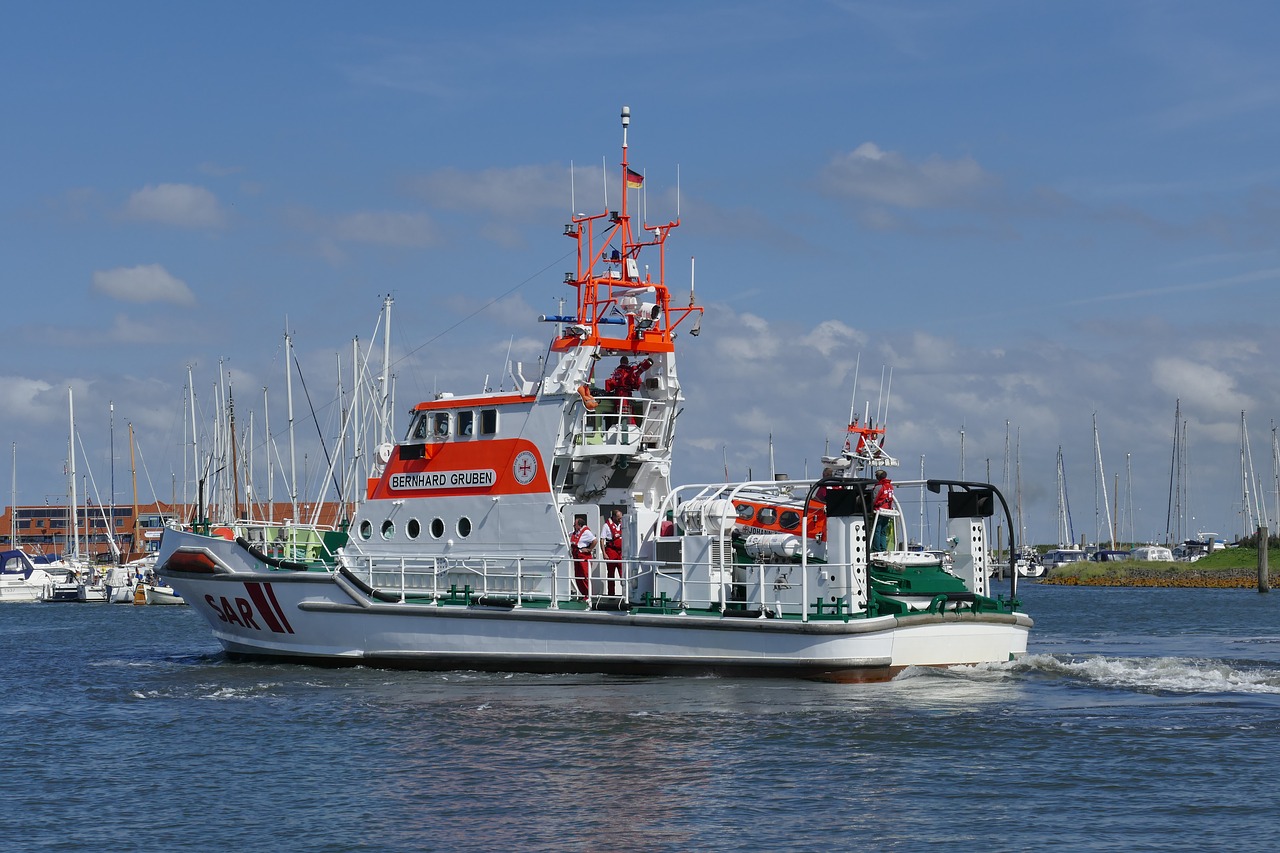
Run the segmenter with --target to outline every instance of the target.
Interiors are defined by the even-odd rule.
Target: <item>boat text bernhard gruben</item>
[[[410,490],[448,488],[463,488],[467,487],[484,488],[493,486],[496,480],[496,473],[491,469],[482,469],[445,472],[400,473],[390,476],[389,485],[392,490]]]

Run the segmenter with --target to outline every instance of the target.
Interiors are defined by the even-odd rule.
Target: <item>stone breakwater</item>
[[[1189,569],[1139,568],[1135,567],[1114,570],[1104,575],[1087,575],[1083,577],[1065,573],[1042,578],[1038,582],[1047,584],[1130,587],[1234,588],[1257,588],[1257,569],[1211,569],[1201,570]],[[1280,581],[1273,571],[1270,575],[1272,585]]]

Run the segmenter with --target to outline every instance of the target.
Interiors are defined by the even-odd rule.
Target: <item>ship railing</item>
[[[605,455],[633,455],[654,447],[660,442],[667,402],[643,397],[607,397],[595,397],[597,407],[592,412],[582,408],[573,427],[571,435],[575,456]]]
[[[674,614],[714,611],[726,616],[801,620],[866,617],[872,599],[867,564],[807,563],[788,561],[737,563],[656,560],[652,558],[612,560],[596,556],[589,560],[589,586],[585,598],[579,592],[575,561],[567,556],[517,555],[415,558],[347,557],[346,568],[384,599],[441,605],[466,604],[557,609],[569,604],[601,610],[637,609]],[[958,606],[969,598],[950,596],[949,601],[918,604],[932,608]]]
[[[755,564],[716,561],[686,562],[658,562],[646,563],[642,571],[653,575],[652,594],[643,603],[668,611],[711,610],[730,616],[754,616],[764,620],[779,617],[807,621],[812,617],[852,616],[865,611],[865,574],[860,583],[852,565],[820,564],[802,565],[798,562],[762,562]],[[840,585],[818,583],[818,573],[845,581]]]
[[[591,606],[610,606],[615,609],[623,603],[638,599],[632,594],[643,576],[653,572],[655,563],[631,559],[613,561],[601,557],[589,559],[589,582],[586,597],[579,594],[575,560],[568,556],[519,555],[447,557],[377,557],[347,554],[344,559],[344,568],[382,597],[393,596],[401,602],[424,600],[434,603],[488,603],[520,607],[535,603],[555,610],[564,602],[581,601]]]

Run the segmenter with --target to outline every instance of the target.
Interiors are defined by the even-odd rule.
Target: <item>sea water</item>
[[[1126,850],[1275,850],[1280,841],[1280,595],[1241,590],[1080,588],[1022,583],[1018,592],[1036,621],[1027,658],[1015,663],[908,672],[886,685],[837,685],[779,680],[405,672],[229,662],[191,608],[92,604],[0,605],[0,839],[7,850],[656,850]]]

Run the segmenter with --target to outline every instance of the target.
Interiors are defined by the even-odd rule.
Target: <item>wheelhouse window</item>
[[[431,415],[432,423],[432,434],[437,438],[443,438],[449,436],[450,426],[450,413],[446,412],[436,412]]]
[[[474,429],[474,412],[469,410],[457,412],[457,434],[462,437],[469,437],[473,435]]]
[[[410,434],[412,439],[421,440],[425,439],[428,435],[430,428],[430,424],[429,417],[425,414],[419,416],[413,425]]]
[[[496,409],[485,409],[480,411],[480,434],[483,436],[491,436],[497,434],[497,428],[498,414]]]

